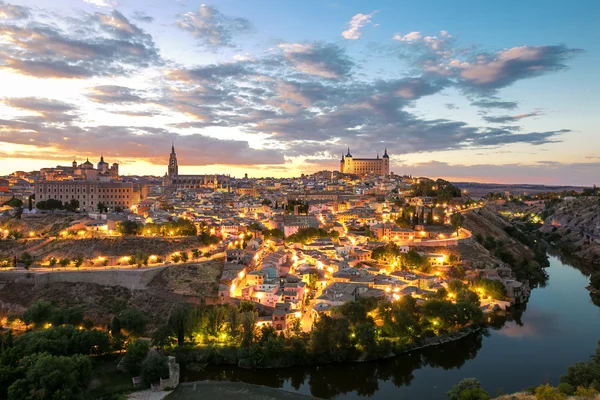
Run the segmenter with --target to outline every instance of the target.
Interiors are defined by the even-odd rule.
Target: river
[[[498,328],[489,330],[487,335],[473,335],[458,341],[382,361],[304,368],[273,370],[247,370],[228,366],[222,367],[210,366],[201,372],[182,371],[182,382],[205,380],[231,380],[273,387],[321,398],[356,399],[367,397],[374,399],[446,399],[446,393],[451,386],[466,377],[477,377],[492,396],[500,390],[509,393],[546,382],[557,384],[560,376],[566,372],[568,366],[576,362],[586,360],[593,354],[600,336],[600,309],[592,303],[587,289],[588,278],[584,273],[554,256],[550,256],[549,279],[545,287],[534,289],[528,303],[520,316],[508,321],[498,321]]]

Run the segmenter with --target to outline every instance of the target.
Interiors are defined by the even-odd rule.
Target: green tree
[[[188,261],[189,260],[189,256],[187,252],[182,252],[181,255],[181,261],[184,263]]]
[[[84,257],[81,255],[77,255],[73,260],[74,265],[76,268],[80,268],[84,261]]]
[[[101,213],[108,212],[108,208],[104,202],[98,202],[97,206],[97,210]]]
[[[254,310],[242,312],[242,333],[242,342],[241,346],[245,348],[249,348],[254,343],[254,339],[256,336],[256,322],[258,319],[258,313]]]
[[[141,336],[145,333],[146,327],[148,323],[148,319],[145,313],[135,308],[127,308],[120,313],[116,318],[118,318],[121,328],[127,330],[131,334],[135,336]]]
[[[49,262],[49,266],[52,268],[54,268],[56,265],[58,261],[55,257],[50,257]]]
[[[34,261],[34,258],[27,252],[23,252],[20,257],[19,260],[23,265],[24,263],[25,268],[28,269],[31,267]]]
[[[23,203],[22,200],[12,197],[11,199],[3,203],[3,205],[13,207],[15,208],[22,207]]]
[[[64,258],[60,260],[59,263],[62,268],[66,268],[71,262],[68,258]]]
[[[175,254],[171,255],[171,258],[172,262],[176,263],[180,263],[178,262],[181,261],[181,256],[178,254]]]
[[[25,377],[14,382],[8,389],[8,400],[66,399],[74,399],[81,398],[91,379],[92,373],[92,366],[89,357],[81,355],[65,356],[54,356],[47,353],[40,353],[23,358],[20,363],[20,367],[26,371]]]
[[[135,221],[125,220],[117,224],[117,232],[125,236],[129,236],[138,235],[142,230],[142,225],[139,223]]]
[[[161,378],[165,379],[169,377],[169,368],[167,362],[167,357],[161,354],[154,350],[150,350],[143,361],[141,365],[141,378],[143,382],[147,385],[153,384],[158,382]]]
[[[194,260],[198,260],[199,259],[201,255],[201,251],[198,249],[193,249],[191,252]]]
[[[464,217],[461,213],[457,212],[456,212],[451,216],[450,221],[451,225],[454,231],[458,233],[460,228],[462,228],[464,221]]]
[[[49,321],[54,311],[54,308],[50,302],[42,300],[36,300],[23,314],[23,322],[28,325],[33,324],[38,325]]]
[[[65,203],[64,208],[68,211],[72,212],[76,212],[79,208],[80,206],[80,202],[76,199],[72,199],[67,203]]]
[[[149,351],[149,346],[148,342],[140,339],[137,339],[128,345],[126,350],[126,354],[123,361],[125,367],[132,375],[137,376],[141,371],[142,363],[146,357]]]

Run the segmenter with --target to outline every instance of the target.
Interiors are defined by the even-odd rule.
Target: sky
[[[192,0],[0,0],[0,174],[86,161],[98,162],[101,154],[108,163],[118,162],[124,175],[164,175],[172,143],[176,148],[181,174],[226,173],[233,175],[286,177],[336,168],[349,147],[354,157],[375,157],[387,148],[393,173],[466,181],[579,185],[600,184],[600,78],[600,24],[600,2],[593,0],[570,2],[551,0],[511,1],[344,1],[218,0],[208,4]]]

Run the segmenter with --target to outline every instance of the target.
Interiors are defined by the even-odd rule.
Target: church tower
[[[387,148],[385,148],[385,151],[383,157],[383,166],[382,170],[381,175],[385,175],[388,176],[389,174],[389,167],[390,169],[389,160],[389,156],[387,152]]]
[[[174,145],[172,145],[172,150],[169,158],[168,171],[168,176],[171,177],[176,177],[178,174],[178,166],[177,157],[174,149]]]

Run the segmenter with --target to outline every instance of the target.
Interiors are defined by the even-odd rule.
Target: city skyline
[[[349,146],[357,156],[371,156],[386,147],[390,154],[390,171],[399,174],[440,177],[456,181],[590,185],[597,183],[600,160],[600,140],[594,130],[594,109],[600,104],[596,66],[600,54],[593,14],[600,6],[592,1],[577,9],[564,4],[506,2],[498,10],[490,4],[398,4],[384,1],[335,3],[311,1],[292,6],[273,2],[219,1],[206,5],[193,1],[177,1],[167,5],[160,1],[57,0],[50,7],[31,0],[0,1],[0,133],[0,174],[70,163],[74,159],[96,161],[101,155],[121,165],[122,175],[165,175],[171,143],[177,148],[181,174],[228,173],[235,176],[297,176],[325,169],[338,170],[341,156]]]

